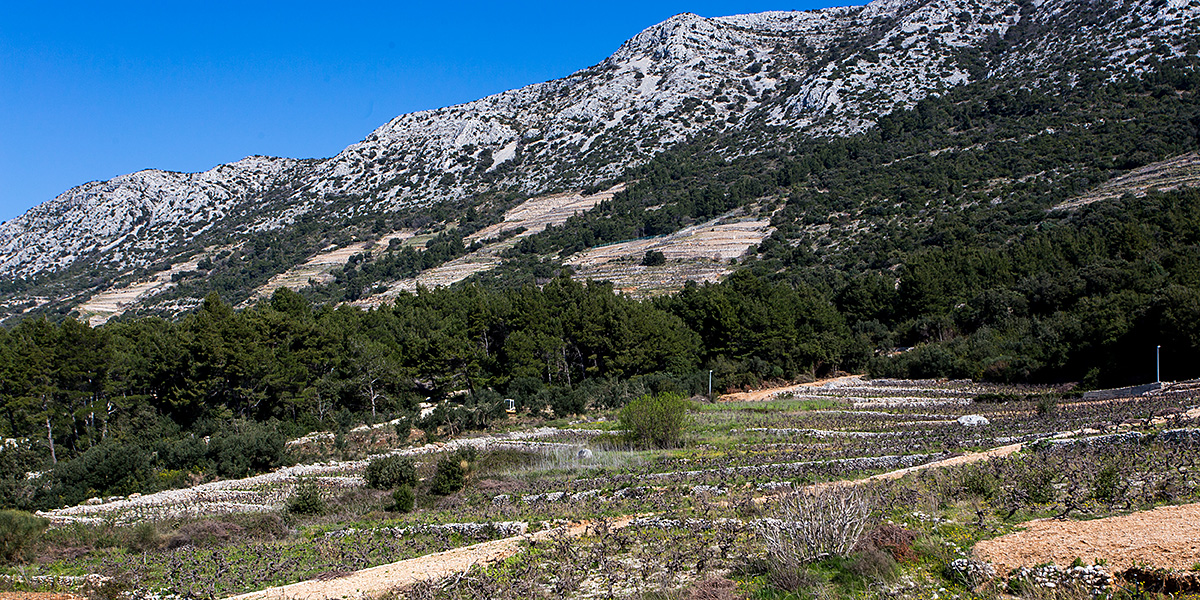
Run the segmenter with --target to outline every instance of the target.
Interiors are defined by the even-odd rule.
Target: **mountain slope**
[[[399,224],[423,226],[454,217],[445,211],[486,206],[493,221],[517,198],[623,179],[626,170],[683,141],[720,132],[740,132],[759,142],[725,150],[731,157],[785,144],[791,138],[852,135],[872,127],[880,116],[967,83],[994,80],[1022,81],[1030,87],[1067,83],[1081,86],[1138,74],[1165,59],[1195,53],[1198,3],[1193,0],[1109,2],[1010,2],[966,0],[878,0],[865,6],[707,18],[684,13],[641,32],[602,63],[559,80],[532,85],[457,106],[399,116],[336,156],[313,161],[252,157],[196,175],[146,171],[80,186],[0,226],[0,273],[16,281],[0,291],[13,312],[41,303],[66,309],[91,295],[198,256],[206,247],[291,246],[283,255],[257,267],[244,283],[232,283],[240,297],[324,248],[360,240],[338,235],[372,219],[391,231]]]

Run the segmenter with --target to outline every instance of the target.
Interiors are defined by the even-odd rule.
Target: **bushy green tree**
[[[48,520],[23,511],[11,510],[0,510],[0,564],[10,564],[21,559],[28,551],[35,540],[49,525]]]
[[[407,513],[412,511],[415,501],[415,493],[412,487],[408,485],[402,485],[393,491],[391,496],[393,503],[390,510],[403,513]]]
[[[316,479],[309,477],[304,477],[299,480],[292,494],[287,501],[286,510],[290,513],[304,515],[319,515],[325,513],[328,508]]]
[[[465,487],[467,475],[477,457],[477,453],[474,447],[466,446],[448,456],[444,457],[438,461],[435,474],[431,483],[430,492],[436,495],[448,495],[458,492]]]
[[[674,448],[682,445],[690,419],[688,414],[692,404],[682,395],[668,392],[652,395],[646,395],[630,402],[619,413],[619,426],[628,441],[641,447],[656,448]]]
[[[378,458],[371,460],[365,470],[364,476],[369,487],[383,490],[392,489],[402,486],[414,486],[417,481],[417,477],[415,465],[411,458],[393,455]]]
[[[429,492],[436,495],[449,495],[460,491],[465,485],[465,470],[460,461],[453,458],[439,460]]]

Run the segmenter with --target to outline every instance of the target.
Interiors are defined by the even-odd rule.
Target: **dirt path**
[[[1021,566],[1031,566],[1051,561],[1061,566],[1069,565],[1076,557],[1093,564],[1098,558],[1106,560],[1111,571],[1124,570],[1138,563],[1185,571],[1200,563],[1200,503],[1177,506],[1167,506],[1132,514],[1087,521],[1038,520],[1026,523],[1027,530],[976,543],[974,552],[978,558],[993,562],[999,575]]]
[[[999,457],[1006,457],[1023,449],[1024,443],[1017,443],[980,452],[970,452],[957,456],[921,465],[917,465],[875,475],[859,480],[852,480],[846,483],[859,484],[874,481],[898,479],[910,473],[928,469],[949,467],[972,463]]]
[[[468,571],[471,567],[500,561],[517,553],[525,540],[540,541],[550,539],[557,535],[576,537],[586,534],[590,529],[589,522],[546,530],[529,535],[516,536],[482,543],[361,570],[342,577],[323,581],[311,580],[230,597],[226,600],[322,600],[336,598],[376,597],[420,581],[436,580]],[[629,524],[635,517],[627,516],[610,523],[609,529],[619,529]]]
[[[805,388],[822,387],[835,387],[842,383],[861,379],[863,375],[847,375],[839,377],[818,380],[813,382],[796,384],[787,386],[768,388],[747,392],[742,392],[726,394],[719,397],[719,402],[757,402],[769,400],[777,396],[794,392]]]
[[[1022,449],[1023,443],[1017,443],[980,452],[971,452],[941,460],[899,469],[859,479],[834,481],[812,484],[807,489],[818,489],[835,486],[853,486],[862,485],[872,482],[898,479],[908,474],[928,469],[948,467],[972,463],[992,458],[1008,456]],[[778,498],[783,494],[772,494],[752,499],[755,504],[765,504]]]

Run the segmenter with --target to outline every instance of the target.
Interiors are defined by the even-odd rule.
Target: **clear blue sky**
[[[855,2],[792,0],[620,0],[600,3],[392,2],[384,3],[328,2],[250,3],[116,2],[7,2],[0,6],[0,220],[7,220],[79,184],[148,168],[194,172],[256,154],[302,158],[331,156],[398,114],[470,101],[496,92],[563,76],[599,62],[635,33],[682,11],[714,16],[773,10],[801,10]]]

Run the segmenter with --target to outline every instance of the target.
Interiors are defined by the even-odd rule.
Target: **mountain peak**
[[[398,116],[333,157],[319,161],[254,156],[193,175],[150,170],[79,186],[0,226],[0,272],[9,277],[57,277],[72,294],[95,293],[99,281],[182,260],[204,247],[242,243],[265,231],[288,232],[299,220],[336,222],[454,203],[471,204],[496,195],[533,195],[609,182],[671,146],[699,135],[770,128],[775,136],[843,136],[867,130],[882,115],[969,82],[1002,76],[1034,87],[1047,80],[1135,74],[1157,60],[1182,55],[1195,40],[1200,5],[1188,0],[1130,0],[1119,3],[1032,2],[1021,6],[999,0],[876,0],[868,5],[805,11],[780,11],[710,18],[680,13],[637,34],[601,63],[561,79],[515,89],[464,104]]]

